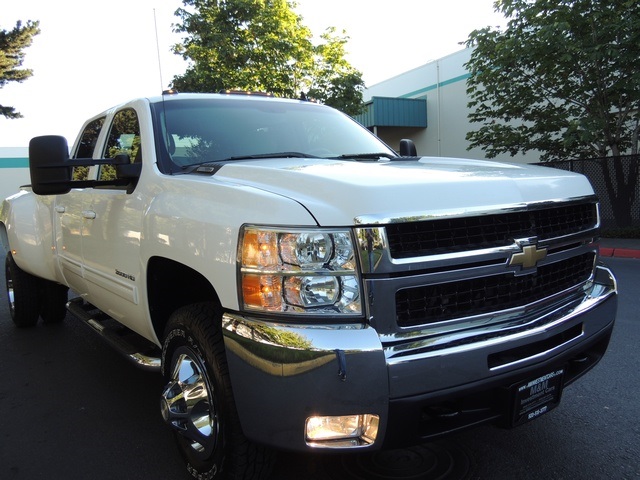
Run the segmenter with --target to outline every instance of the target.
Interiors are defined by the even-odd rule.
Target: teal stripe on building
[[[0,168],[28,168],[29,166],[28,158],[22,158],[16,157],[14,158],[0,158]]]
[[[462,81],[466,81],[472,75],[466,74],[443,81],[438,84],[434,84],[423,88],[400,96],[399,98],[411,98],[428,92],[436,89],[439,87],[443,87],[455,83]]]

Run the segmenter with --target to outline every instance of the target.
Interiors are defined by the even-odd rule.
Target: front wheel
[[[161,409],[164,420],[173,429],[178,447],[192,476],[199,479],[251,479],[266,478],[271,468],[272,458],[268,450],[251,443],[243,436],[233,398],[220,326],[220,314],[213,304],[203,303],[188,306],[176,311],[169,320],[164,339],[162,357],[162,370],[167,383],[161,395]]]

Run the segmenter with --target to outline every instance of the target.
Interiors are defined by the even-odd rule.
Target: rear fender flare
[[[42,197],[42,201],[31,192],[24,190],[3,202],[0,220],[2,227],[0,231],[0,240],[5,250],[14,252],[14,260],[21,269],[35,276],[56,281],[54,263],[52,212],[54,197]]]

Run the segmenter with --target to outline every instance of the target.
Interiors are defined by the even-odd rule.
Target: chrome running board
[[[145,370],[159,371],[161,366],[158,347],[134,332],[120,324],[92,305],[77,297],[67,302],[67,310],[97,333],[114,348],[137,366]]]

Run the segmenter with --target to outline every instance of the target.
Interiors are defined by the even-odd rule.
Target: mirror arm
[[[59,167],[62,166],[73,167],[103,165],[125,165],[130,163],[129,155],[125,154],[121,154],[116,156],[113,158],[104,158],[100,159],[84,158],[79,158],[69,159],[61,165],[54,165]]]

